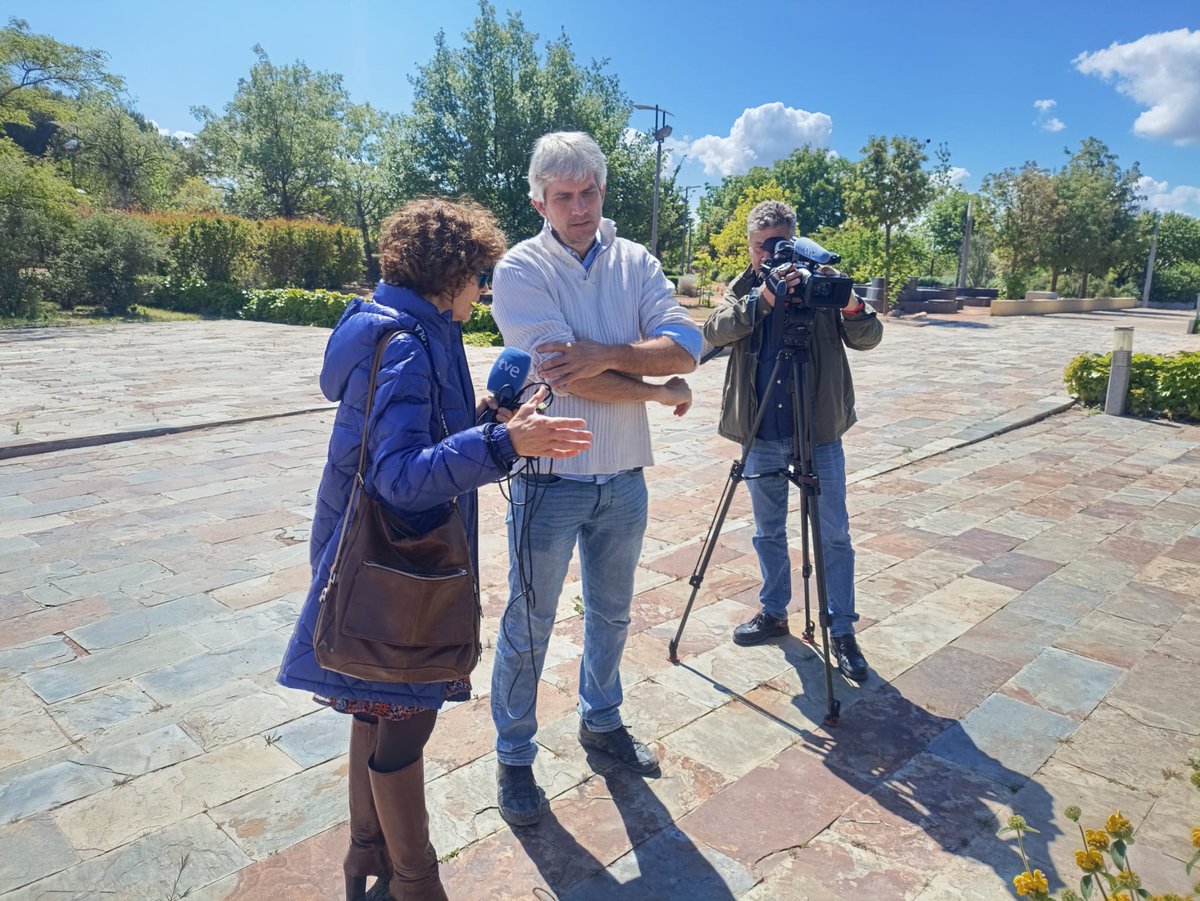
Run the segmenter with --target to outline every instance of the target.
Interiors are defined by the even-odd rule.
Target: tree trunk
[[[1058,268],[1052,268],[1052,278],[1050,286],[1050,290],[1053,292],[1057,292],[1057,285],[1059,274]]]
[[[1085,299],[1088,295],[1088,286],[1089,274],[1086,269],[1082,274],[1082,278],[1080,292],[1080,297]]]
[[[364,261],[365,265],[364,271],[370,284],[375,284],[379,279],[378,263],[372,254],[367,220],[360,197],[355,199],[356,214],[363,244]]]

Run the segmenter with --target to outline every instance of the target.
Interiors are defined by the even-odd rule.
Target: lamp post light
[[[673,130],[666,122],[667,116],[671,114],[657,105],[652,106],[639,104],[634,104],[634,109],[645,110],[653,110],[655,114],[655,129],[653,133],[653,139],[658,143],[652,213],[652,225],[650,251],[653,256],[657,257],[658,211],[663,145],[664,140],[669,137]]]

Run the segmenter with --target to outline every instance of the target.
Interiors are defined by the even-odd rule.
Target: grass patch
[[[0,330],[58,327],[67,327],[122,323],[163,322],[191,321],[201,319],[199,315],[151,307],[136,305],[128,316],[114,317],[104,312],[102,307],[81,306],[69,311],[63,310],[52,304],[41,304],[37,313],[30,317],[0,317]]]

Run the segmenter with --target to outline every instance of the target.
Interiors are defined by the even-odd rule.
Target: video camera
[[[772,236],[763,243],[770,256],[760,266],[759,276],[777,300],[783,300],[785,304],[818,309],[840,309],[847,306],[853,291],[853,280],[847,276],[826,276],[814,272],[819,266],[836,264],[841,259],[840,255],[827,250],[809,238],[799,237],[792,239]],[[791,263],[801,272],[801,282],[790,292],[785,282],[775,271]]]

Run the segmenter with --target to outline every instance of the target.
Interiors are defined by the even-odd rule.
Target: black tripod
[[[801,491],[802,567],[806,624],[802,638],[812,645],[815,640],[809,581],[814,572],[810,552],[815,559],[816,585],[828,707],[824,725],[837,726],[840,715],[840,702],[834,695],[829,635],[829,617],[819,509],[820,483],[814,467],[811,416],[813,406],[812,381],[807,377],[812,361],[813,316],[820,314],[809,308],[798,309],[794,304],[781,311],[787,302],[781,298],[776,301],[775,315],[783,315],[783,346],[777,355],[768,385],[750,430],[752,436],[757,434],[781,375],[787,373],[792,410],[791,456],[785,470],[748,476],[744,474],[750,443],[746,444],[741,457],[733,463],[715,515],[705,539],[698,562],[689,583],[693,588],[675,637],[669,644],[669,660],[678,665],[678,646],[738,484],[746,478],[785,477]]]

